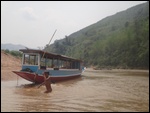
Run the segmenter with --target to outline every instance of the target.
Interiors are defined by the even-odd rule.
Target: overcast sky
[[[38,49],[38,47],[43,47],[47,44],[48,44],[55,30],[57,29],[57,31],[51,43],[58,39],[61,39],[85,27],[95,23],[106,17],[127,9],[138,4],[144,3],[147,1],[85,1],[50,1],[1,1],[1,43],[6,44],[4,43],[20,44],[26,46],[30,48],[34,48]]]

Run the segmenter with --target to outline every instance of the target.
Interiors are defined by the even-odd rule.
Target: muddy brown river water
[[[70,111],[75,112],[73,111],[82,112],[82,111],[89,112],[96,112],[100,111],[109,112],[116,112],[120,111],[127,112],[129,111],[134,112],[138,111],[140,112],[149,111],[149,71],[141,71],[137,70],[133,71],[123,70],[95,70],[87,69],[82,76],[73,80],[66,81],[53,84],[52,85],[53,92],[46,94],[43,92],[46,90],[44,86],[37,88],[37,85],[31,83],[27,81],[20,78],[17,84],[17,79],[14,81],[1,81],[1,111],[12,111],[16,112],[21,111],[28,111],[33,112],[42,111],[40,112],[49,111],[68,112]]]

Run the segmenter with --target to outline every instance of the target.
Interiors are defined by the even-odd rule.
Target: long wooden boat
[[[51,81],[54,82],[56,82],[70,79],[75,78],[81,76],[81,75],[83,71],[82,61],[78,59],[76,59],[62,55],[51,53],[45,52],[41,50],[29,49],[20,49],[19,51],[23,52],[22,61],[22,69],[19,71],[13,71],[14,73],[23,78],[29,81],[36,83],[40,83],[44,82],[43,73],[43,72],[47,71],[51,74],[48,75],[51,77]]]

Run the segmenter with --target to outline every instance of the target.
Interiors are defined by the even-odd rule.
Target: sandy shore
[[[1,51],[1,80],[16,80],[17,77],[18,76],[11,71],[20,70],[21,68],[21,59],[15,57],[11,55],[6,53],[3,51]]]
[[[20,70],[20,68],[16,69],[11,69],[11,70],[7,68],[5,69],[1,69],[1,80],[6,80],[4,81],[12,80],[16,80],[17,79],[17,75],[12,72],[12,71],[16,70]]]

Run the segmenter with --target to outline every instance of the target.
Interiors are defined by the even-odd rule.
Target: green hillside
[[[88,66],[106,67],[119,68],[137,68],[148,69],[149,67],[149,2],[142,4],[132,7],[124,11],[116,13],[115,15],[109,16],[99,21],[98,22],[78,31],[68,36],[65,36],[65,38],[60,40],[56,40],[54,43],[49,46],[47,45],[45,48],[46,51],[52,52],[60,54],[69,55],[67,56],[78,58],[83,60],[85,65]]]

